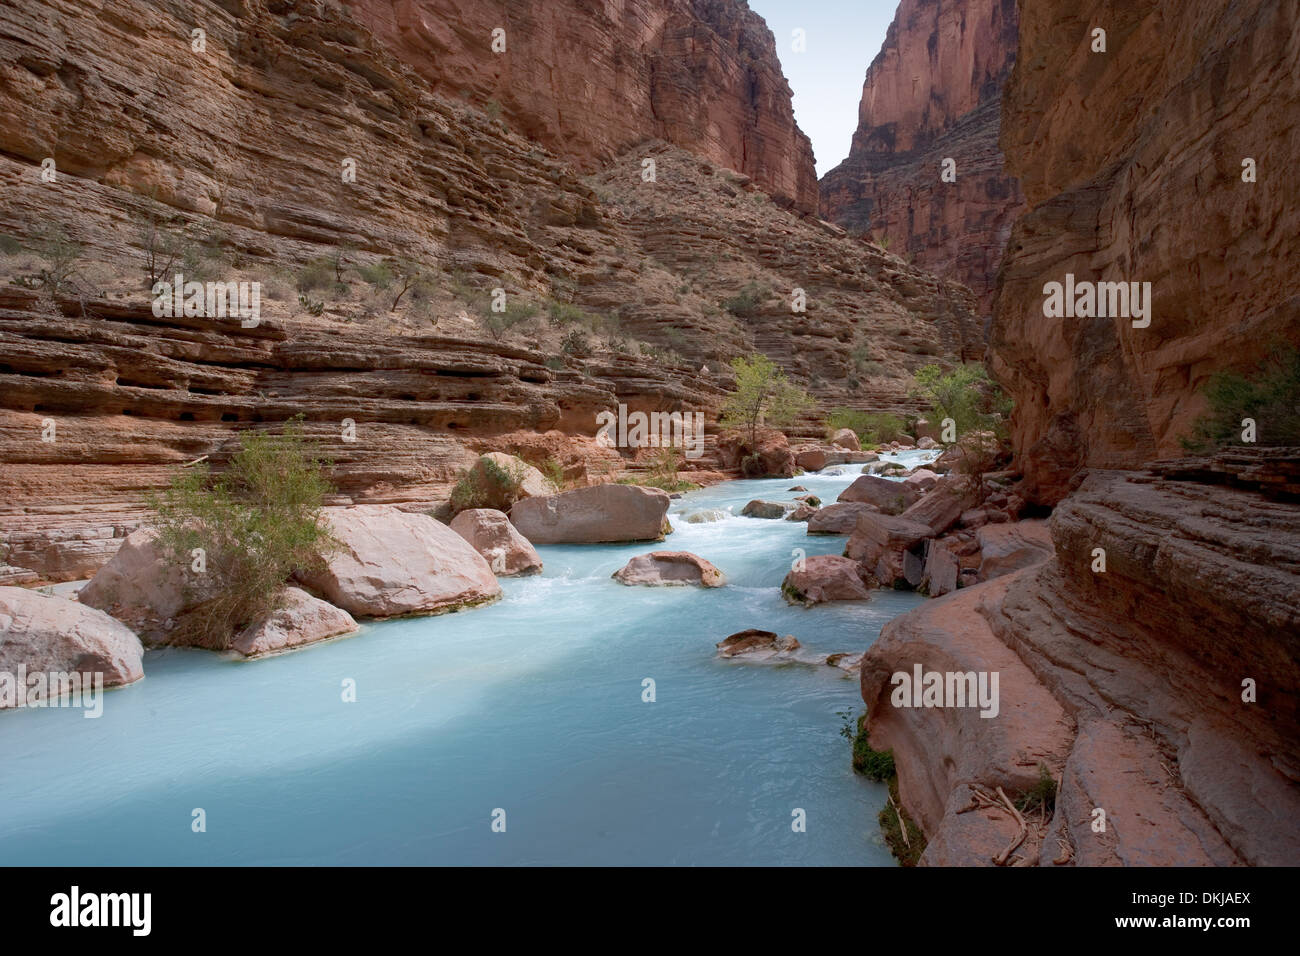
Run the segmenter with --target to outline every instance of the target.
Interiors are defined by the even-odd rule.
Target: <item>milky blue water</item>
[[[198,650],[149,651],[144,681],[107,694],[101,719],[86,719],[78,709],[23,710],[0,713],[0,863],[25,865],[334,864],[893,865],[875,823],[885,789],[853,774],[841,726],[862,709],[856,679],[827,666],[759,664],[717,660],[714,644],[750,626],[793,634],[813,652],[863,651],[885,622],[924,600],[910,593],[878,591],[869,602],[791,609],[778,592],[796,547],[810,554],[842,552],[844,537],[807,535],[802,523],[734,517],[706,524],[685,523],[683,514],[709,508],[740,510],[754,496],[790,500],[798,483],[830,502],[861,470],[845,465],[843,475],[731,482],[689,494],[672,504],[673,534],[661,545],[542,546],[543,575],[502,581],[505,597],[497,605],[450,615],[367,624],[357,636],[269,659],[242,663]],[[659,548],[692,551],[714,562],[729,578],[723,589],[625,587],[609,579],[631,556]],[[356,702],[342,701],[344,680],[356,681]],[[655,702],[642,701],[644,678],[655,680]],[[191,829],[196,807],[206,814],[206,833]],[[805,811],[806,833],[792,830],[795,809]],[[491,829],[497,809],[504,810],[505,833]],[[925,459],[924,453],[902,453],[904,464]]]

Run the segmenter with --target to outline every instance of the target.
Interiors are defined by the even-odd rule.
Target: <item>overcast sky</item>
[[[792,87],[795,117],[802,130],[811,138],[819,177],[846,158],[857,121],[857,114],[866,68],[878,52],[898,6],[898,0],[748,0],[749,7],[763,16],[774,35],[783,70]],[[798,27],[806,32],[806,53],[792,52],[792,33]]]

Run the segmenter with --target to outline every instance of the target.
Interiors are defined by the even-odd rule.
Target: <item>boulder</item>
[[[831,444],[850,451],[857,451],[861,450],[859,440],[855,432],[849,428],[842,428],[837,430],[831,439]]]
[[[802,450],[795,454],[795,463],[797,467],[807,471],[819,471],[827,465],[827,454],[823,449],[812,448]]]
[[[791,635],[779,636],[774,632],[755,629],[749,629],[729,636],[716,645],[719,657],[728,658],[742,657],[756,660],[789,659],[801,646],[799,641]]]
[[[818,508],[806,503],[799,503],[795,509],[791,511],[785,516],[785,521],[806,522],[818,512]]]
[[[817,555],[804,558],[801,569],[790,571],[781,584],[782,595],[788,603],[806,606],[832,601],[855,600],[869,600],[870,593],[860,577],[860,567],[856,561],[839,555]]]
[[[865,513],[878,513],[879,509],[874,505],[863,502],[838,502],[818,509],[808,520],[807,534],[851,534],[856,526],[859,516]]]
[[[487,561],[493,572],[499,576],[512,576],[539,573],[543,567],[543,562],[532,545],[510,522],[505,512],[489,509],[472,509],[460,513],[450,522],[450,528],[464,539]]]
[[[730,513],[721,509],[706,509],[685,515],[683,520],[691,524],[709,523],[730,517]]]
[[[710,562],[692,553],[683,551],[658,551],[634,557],[623,567],[611,576],[624,585],[669,586],[692,585],[713,588],[725,586],[726,580],[722,572]]]
[[[126,624],[148,643],[163,642],[178,617],[213,596],[203,585],[203,579],[189,571],[189,566],[166,559],[153,529],[141,528],[128,535],[117,552],[78,593],[78,600],[83,605],[105,611]]]
[[[979,528],[977,534],[981,556],[977,579],[982,582],[1040,563],[1052,555],[1054,548],[1047,521],[1030,519],[1013,523],[990,524]]]
[[[922,492],[928,491],[938,483],[939,479],[939,475],[932,471],[924,468],[919,468],[903,478],[903,483],[909,485],[914,486]]]
[[[739,471],[748,478],[773,477],[793,477],[796,466],[795,459],[785,435],[772,429],[760,429],[752,446],[747,433],[727,432],[719,437],[717,446],[725,468]]]
[[[922,569],[919,545],[933,536],[927,526],[903,517],[872,513],[860,515],[856,528],[847,543],[845,555],[861,564],[863,576],[874,576],[881,585],[887,587],[919,586]]]
[[[539,470],[516,456],[498,452],[492,452],[480,456],[469,470],[468,479],[474,483],[479,495],[476,505],[480,508],[506,510],[517,500],[532,497],[542,497],[554,494],[556,490],[552,483]],[[512,480],[505,485],[496,478],[503,470]]]
[[[326,522],[341,546],[324,560],[324,568],[299,574],[303,581],[333,604],[357,616],[378,617],[440,613],[489,603],[499,598],[502,591],[489,565],[462,536],[426,514],[402,511],[386,504],[326,509]]]
[[[116,686],[131,683],[143,677],[141,641],[129,628],[103,611],[66,599],[22,588],[0,586],[0,673],[11,675],[15,683],[20,671],[45,674],[98,673],[103,675],[103,686]],[[0,682],[0,707],[17,706],[17,685],[6,687]],[[31,688],[24,682],[23,695]]]
[[[535,544],[625,542],[663,540],[667,511],[671,500],[666,492],[658,489],[634,485],[602,484],[576,489],[551,496],[529,498],[517,502],[510,510],[510,521],[527,540]]]
[[[741,516],[768,519],[781,519],[799,506],[793,502],[768,501],[759,499],[749,501],[742,511]]]
[[[939,426],[923,418],[915,420],[913,431],[918,440],[918,447],[925,447],[920,445],[920,441],[927,439],[933,441],[939,437]]]
[[[920,491],[916,486],[871,475],[861,475],[839,495],[837,500],[841,502],[872,504],[883,513],[895,515],[901,513],[919,499]]]
[[[879,461],[862,469],[862,473],[876,475],[897,475],[901,476],[907,472],[907,467],[898,462],[894,461]]]
[[[299,588],[290,586],[285,588],[280,594],[277,608],[262,620],[243,629],[232,642],[232,649],[249,658],[266,656],[356,632],[359,626],[348,612],[315,597]]]
[[[859,673],[864,657],[863,653],[836,652],[828,655],[825,662],[829,666],[835,667],[850,673]]]
[[[901,517],[929,526],[932,536],[938,536],[956,523],[964,512],[979,505],[979,491],[975,481],[964,476],[954,475],[944,475],[932,489],[902,513]]]
[[[933,438],[926,436],[918,437],[917,448],[921,450],[931,450],[940,447],[939,443]]]

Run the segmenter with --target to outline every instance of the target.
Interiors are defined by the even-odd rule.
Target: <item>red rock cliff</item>
[[[790,88],[783,75],[770,29],[742,0],[558,0],[468,4],[457,0],[364,0],[350,5],[353,16],[368,26],[384,46],[430,81],[436,91],[499,104],[504,117],[524,134],[588,169],[649,138],[662,139],[752,176],[766,191],[808,213],[817,208],[817,185],[810,142],[794,123]],[[504,29],[505,52],[492,51],[493,30]]]
[[[821,214],[850,230],[888,239],[891,251],[913,256],[919,265],[971,286],[988,312],[1001,252],[1022,200],[1016,182],[1006,173],[998,143],[1001,91],[1015,58],[1017,22],[1014,0],[902,0],[882,48],[868,69],[850,156],[822,179],[820,186]],[[956,182],[940,181],[941,162],[948,156],[956,161]]]
[[[1300,219],[1292,168],[1300,149],[1300,13],[1295,3],[1146,0],[1082,0],[1076,3],[1022,3],[1019,56],[1006,92],[1001,135],[1009,170],[1020,179],[1030,208],[1017,222],[1005,256],[990,343],[992,369],[1015,398],[1014,439],[1030,496],[1050,505],[1061,498],[1079,467],[1130,468],[1180,452],[1179,440],[1203,406],[1197,392],[1217,369],[1251,366],[1273,340],[1300,341],[1300,303],[1293,274],[1300,257]],[[1153,299],[1149,328],[1135,328],[1128,318],[1048,319],[1043,315],[1044,283],[1064,282],[1067,272],[1081,280],[1150,281]],[[1107,52],[1091,52],[1091,30],[1107,30]],[[1242,182],[1242,160],[1255,159],[1257,182]]]

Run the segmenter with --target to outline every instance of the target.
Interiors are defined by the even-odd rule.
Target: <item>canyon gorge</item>
[[[670,513],[694,540],[713,541],[666,493],[611,484],[646,476],[654,456],[597,441],[598,415],[613,409],[703,412],[703,456],[681,463],[681,477],[705,487],[763,475],[784,478],[770,526],[824,548],[780,588],[789,603],[868,600],[898,610],[860,659],[861,740],[894,756],[898,827],[924,834],[923,865],[1294,865],[1300,861],[1300,453],[1259,421],[1261,444],[1193,456],[1184,446],[1220,373],[1253,371],[1275,348],[1300,346],[1299,205],[1287,165],[1300,150],[1300,11],[1268,0],[904,0],[866,74],[850,153],[819,182],[771,31],[743,0],[463,2],[444,0],[23,0],[0,9],[0,348],[0,586],[43,587],[147,562],[150,501],[184,465],[227,466],[245,429],[271,430],[296,417],[329,461],[338,523],[398,513],[402,546],[460,548],[477,578],[436,606],[489,605],[502,595],[473,535],[502,542],[527,575],[553,559],[539,546],[654,540]],[[1004,446],[987,463],[940,432],[914,376],[925,366],[985,368],[1011,402]],[[789,423],[750,442],[718,421],[747,354],[767,357],[814,400]],[[458,482],[490,452],[552,467],[569,490],[463,511],[467,547],[441,523]],[[259,319],[158,315],[149,281],[185,267],[197,278],[261,282]],[[1001,711],[895,707],[890,678],[913,669],[1001,674]],[[1121,316],[1045,317],[1043,288],[1066,277],[1152,283],[1149,326]],[[350,604],[342,558],[298,589],[289,612],[310,617],[314,591],[327,594],[330,636],[355,630],[357,617],[412,613],[386,596]],[[899,416],[912,431],[873,450],[825,427],[830,409]],[[990,794],[1028,795],[1048,778],[1055,809],[1002,807]],[[23,281],[72,243],[77,250],[65,282]],[[636,511],[638,531],[606,534],[609,513]],[[669,538],[658,562],[701,561]],[[121,597],[100,586],[82,604],[111,610]],[[760,621],[747,640],[784,640]],[[881,460],[925,453],[890,472]],[[572,512],[582,535],[555,532]],[[380,566],[358,545],[347,559]],[[890,604],[920,588],[924,602]],[[522,320],[501,332],[493,314]]]

